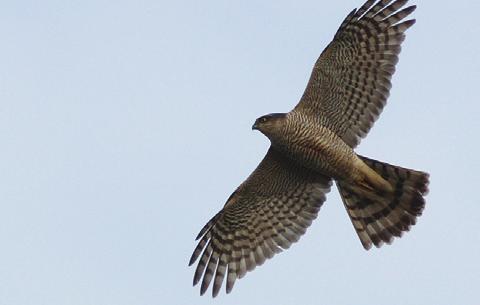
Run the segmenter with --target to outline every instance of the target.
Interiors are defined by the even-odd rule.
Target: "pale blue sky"
[[[228,196],[258,164],[268,147],[268,139],[250,128],[255,118],[265,113],[289,111],[301,96],[315,60],[333,36],[344,16],[364,0],[316,1],[60,1],[1,1],[0,6],[0,253],[0,304],[14,305],[281,304],[449,304],[479,304],[480,264],[479,139],[480,26],[478,1],[410,1],[417,6],[417,24],[409,30],[386,109],[358,152],[387,162],[431,172],[431,183],[425,212],[411,232],[387,247],[364,251],[334,188],[318,217],[301,241],[237,282],[232,293],[212,300],[209,292],[200,298],[198,287],[190,287],[194,269],[186,267],[199,230],[222,206]]]

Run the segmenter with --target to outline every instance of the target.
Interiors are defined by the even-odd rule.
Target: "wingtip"
[[[193,285],[191,286],[196,286],[198,283],[200,279],[200,277],[198,277],[195,273],[195,275],[193,279]]]
[[[200,253],[199,248],[198,250],[198,245],[192,254],[188,263],[188,266],[192,266],[198,258]]]
[[[411,27],[412,26],[416,23],[416,19],[411,19],[409,20],[408,20],[404,22],[407,26],[407,27]]]
[[[409,6],[400,11],[400,12],[404,14],[404,18],[405,17],[411,14],[416,10],[417,6],[416,5],[412,5],[410,6]]]
[[[372,248],[372,243],[370,242],[365,242],[365,244],[362,240],[362,245],[365,250],[368,251]]]
[[[192,256],[194,255],[192,255],[188,263],[188,265],[189,267],[193,265],[196,260],[197,259]]]
[[[200,296],[203,296],[207,290],[209,285],[204,281],[202,281],[202,283],[200,291]]]
[[[220,287],[216,287],[214,284],[214,287],[212,289],[212,298],[218,297],[217,296],[219,293]]]

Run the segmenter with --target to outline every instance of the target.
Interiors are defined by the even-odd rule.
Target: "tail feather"
[[[337,181],[337,185],[341,196],[345,206],[363,246],[367,250],[371,248],[372,244],[379,248],[384,243],[390,244],[394,237],[401,237],[404,232],[409,231],[410,227],[416,223],[416,218],[422,214],[425,204],[424,197],[428,192],[429,175],[426,173],[392,165],[364,157],[359,156],[365,164],[366,164],[391,184],[394,190],[391,194],[387,194],[383,191],[375,191],[367,190],[359,185],[353,185],[349,183],[341,181]]]

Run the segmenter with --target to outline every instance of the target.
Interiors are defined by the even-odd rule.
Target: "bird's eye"
[[[261,119],[260,117],[260,122],[263,123],[264,123],[268,120],[267,119],[266,117],[262,117]]]

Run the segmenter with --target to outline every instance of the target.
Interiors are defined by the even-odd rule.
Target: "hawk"
[[[374,246],[379,247],[384,243],[390,244],[394,237],[399,237],[413,225],[422,213],[425,203],[424,196],[428,193],[429,174],[389,164],[356,154],[354,149],[369,131],[385,105],[391,86],[391,81],[405,35],[405,31],[415,23],[415,19],[403,20],[415,10],[415,6],[404,7],[408,0],[369,0],[358,9],[353,10],[342,22],[332,41],[322,53],[315,64],[305,92],[294,109],[287,113],[274,113],[259,117],[251,128],[261,132],[270,139],[271,145],[265,157],[254,171],[230,196],[222,209],[203,228],[197,236],[198,244],[191,257],[189,266],[199,259],[193,281],[194,286],[201,281],[200,294],[204,294],[213,280],[212,297],[217,295],[226,276],[226,292],[230,293],[236,280],[299,240],[316,217],[334,180],[340,193],[344,205],[363,246],[367,250]]]

